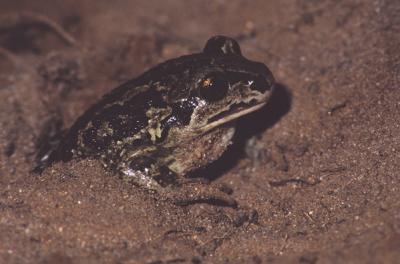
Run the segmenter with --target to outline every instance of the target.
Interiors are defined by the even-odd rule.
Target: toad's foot
[[[213,185],[203,178],[182,178],[177,175],[166,167],[162,167],[154,166],[151,159],[142,157],[139,161],[138,159],[127,168],[121,170],[124,179],[133,184],[155,192],[163,198],[172,202],[177,205],[184,206],[197,203],[206,203],[214,205],[226,206],[236,208],[238,203],[228,194],[229,190],[223,190],[224,188]]]

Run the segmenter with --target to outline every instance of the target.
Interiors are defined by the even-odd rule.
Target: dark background
[[[362,0],[202,1],[3,1],[0,6],[0,263],[242,263],[395,263],[400,257],[400,127],[399,123],[400,97],[399,83],[400,73],[400,2],[395,0],[366,1]],[[266,63],[281,85],[270,104],[260,112],[241,120],[236,143],[222,160],[202,172],[206,176],[230,187],[242,210],[256,210],[258,217],[250,221],[235,210],[206,204],[197,204],[185,207],[174,206],[125,183],[102,169],[97,162],[88,160],[57,164],[40,175],[30,173],[36,149],[35,143],[44,131],[56,133],[61,124],[66,128],[88,107],[104,93],[165,59],[201,50],[207,39],[216,33],[237,37],[245,56]],[[244,139],[254,136],[251,145],[244,154]]]

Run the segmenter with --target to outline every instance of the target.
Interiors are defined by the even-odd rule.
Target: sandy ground
[[[199,1],[3,1],[0,7],[0,263],[325,263],[400,263],[400,63],[400,2],[396,0],[365,0]],[[206,204],[196,204],[183,207],[175,206],[124,182],[114,175],[104,171],[96,161],[87,160],[56,164],[41,175],[31,173],[36,149],[35,142],[46,132],[51,134],[59,126],[67,127],[104,93],[161,61],[200,50],[208,38],[216,34],[224,34],[238,38],[244,55],[267,64],[280,84],[269,105],[259,112],[240,120],[235,143],[222,159],[199,173],[231,188],[241,208],[235,209]],[[63,32],[49,25],[47,20],[60,25]],[[251,217],[242,211],[252,212]]]

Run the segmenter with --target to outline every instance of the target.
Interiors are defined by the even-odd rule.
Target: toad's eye
[[[225,97],[229,88],[229,82],[222,76],[209,76],[202,80],[200,86],[200,96],[208,101],[216,101],[220,100]]]

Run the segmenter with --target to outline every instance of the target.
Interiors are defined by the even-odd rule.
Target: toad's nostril
[[[254,69],[252,71],[257,73],[251,80],[252,82],[250,86],[250,80],[249,83],[250,87],[252,90],[256,90],[262,93],[264,93],[268,91],[271,91],[275,82],[274,78],[271,72],[265,64],[257,62],[256,61],[253,65]]]
[[[264,93],[267,91],[271,90],[272,86],[270,82],[262,76],[258,76],[254,78],[248,81],[248,82],[250,89],[258,91],[262,93]]]

